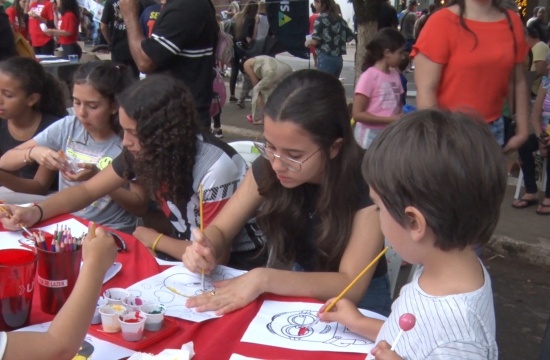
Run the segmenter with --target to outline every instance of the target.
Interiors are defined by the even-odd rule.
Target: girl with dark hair
[[[231,65],[230,90],[230,102],[237,102],[237,98],[235,96],[235,89],[240,67],[240,62],[242,50],[237,47],[237,43],[241,42],[241,47],[246,49],[250,47],[254,38],[254,31],[256,20],[256,16],[258,12],[258,4],[256,0],[249,0],[249,1],[240,12],[235,15],[232,21],[234,22],[234,54]]]
[[[28,15],[24,11],[24,7],[28,0],[14,0],[12,5],[5,11],[9,18],[9,21],[11,25],[13,30],[21,34],[25,39],[29,39],[28,26]]]
[[[515,10],[505,10],[498,0],[452,0],[448,7],[435,12],[426,23],[410,55],[415,58],[415,81],[417,89],[417,104],[419,108],[439,107],[451,110],[476,110],[487,123],[497,140],[506,152],[518,149],[526,139],[528,134],[528,93],[523,64],[528,51],[522,22]],[[515,109],[517,125],[516,135],[505,140],[505,122],[502,113],[504,100],[508,97],[509,84],[512,80],[514,87]]]
[[[363,72],[358,80],[355,90],[352,115],[356,123],[354,133],[355,139],[362,148],[367,149],[372,142],[384,129],[390,123],[399,119],[401,115],[401,95],[404,91],[399,74],[396,69],[401,63],[405,46],[405,39],[400,32],[392,28],[383,28],[377,32],[374,37],[367,45],[365,63],[362,68]]]
[[[118,120],[118,105],[114,97],[123,91],[132,80],[111,62],[96,61],[81,65],[74,74],[73,103],[75,115],[69,115],[50,126],[38,135],[5,154],[0,160],[0,167],[10,171],[19,169],[25,163],[36,162],[49,170],[49,177],[53,178],[59,173],[59,190],[71,187],[92,178],[109,165],[113,158],[117,157],[122,152],[122,142]],[[136,224],[136,217],[127,212],[141,204],[134,204],[129,190],[120,188],[97,200],[90,206],[78,208],[75,215],[126,232],[132,232]],[[132,191],[139,191],[138,186],[132,186]]]
[[[339,77],[343,67],[343,60],[342,55],[346,54],[346,43],[354,39],[354,35],[352,30],[348,26],[339,13],[339,8],[333,0],[315,0],[314,4],[320,16],[315,21],[311,40],[306,41],[305,47],[314,47],[317,54],[317,68],[321,71],[326,72],[335,76]]]
[[[37,135],[54,122],[66,115],[66,110],[64,104],[66,98],[62,85],[55,77],[44,71],[43,67],[33,59],[21,57],[13,57],[0,63],[0,156]],[[53,182],[53,177],[49,176],[47,168],[23,161],[18,165],[17,172],[8,172],[7,169],[0,170],[0,184],[16,192],[36,194],[45,194],[51,189]]]
[[[78,38],[78,32],[80,21],[80,12],[78,4],[76,0],[60,0],[60,5],[58,9],[61,15],[57,29],[48,29],[43,32],[49,35],[58,37],[58,43],[63,47],[63,55],[66,59],[70,55],[76,55],[80,58],[82,54],[82,50],[77,42]]]
[[[218,314],[224,314],[245,306],[265,292],[289,296],[308,296],[324,301],[340,293],[382,249],[384,243],[376,210],[368,196],[368,190],[361,176],[360,164],[363,152],[353,139],[344,90],[338,78],[315,70],[302,70],[294,73],[281,82],[268,99],[264,112],[264,138],[255,144],[262,156],[255,161],[236,193],[220,213],[202,233],[195,232],[195,240],[182,257],[185,266],[193,272],[211,272],[216,265],[225,262],[233,244],[231,240],[238,229],[251,217],[257,214],[260,227],[268,239],[269,267],[276,260],[291,264],[294,271],[279,270],[272,268],[256,268],[237,278],[215,284],[216,290],[188,300],[187,305],[201,311],[216,310]],[[391,303],[386,275],[387,267],[385,259],[381,259],[376,268],[368,272],[348,293],[347,297],[362,307],[383,314],[389,314]]]
[[[163,211],[173,225],[172,233],[164,234],[142,226],[137,227],[133,235],[161,258],[172,260],[180,258],[190,243],[192,227],[199,227],[199,191],[202,187],[204,208],[203,221],[206,226],[215,217],[235,191],[246,171],[246,162],[235,150],[210,134],[204,134],[200,129],[192,93],[183,83],[166,75],[153,75],[130,86],[118,98],[120,124],[124,132],[123,144],[126,149],[112,163],[88,181],[65,189],[38,204],[42,210],[37,207],[25,208],[7,205],[13,215],[10,219],[1,219],[9,229],[17,229],[20,223],[27,226],[56,215],[75,211],[118,189],[128,181],[135,179],[146,190],[147,194],[161,203]],[[231,266],[247,269],[262,261],[262,257],[256,256],[262,245],[254,220],[240,226],[235,232]],[[149,198],[140,193],[130,193],[126,194],[143,207]]]

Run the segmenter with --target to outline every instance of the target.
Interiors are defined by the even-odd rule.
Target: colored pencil
[[[335,306],[338,301],[342,299],[345,295],[358,281],[370,268],[376,264],[379,259],[386,253],[389,248],[385,247],[356,277],[338,296],[325,310],[324,312],[328,312],[329,311]]]
[[[204,230],[203,213],[203,187],[202,182],[199,186],[199,218],[200,228],[201,234],[202,234]],[[202,292],[204,292],[205,288],[205,272],[203,268],[201,271],[201,276]]]

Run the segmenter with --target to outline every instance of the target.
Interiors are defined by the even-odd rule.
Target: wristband
[[[40,216],[37,222],[35,223],[38,223],[42,221],[43,217],[43,209],[38,204],[34,204],[33,206],[38,208],[40,213]]]
[[[25,164],[30,164],[34,162],[31,158],[30,156],[31,152],[34,148],[36,146],[31,146],[25,155],[23,160]]]
[[[160,239],[163,235],[162,233],[159,233],[155,240],[154,241],[152,247],[151,245],[151,250],[153,251],[157,251],[155,250],[158,243]]]

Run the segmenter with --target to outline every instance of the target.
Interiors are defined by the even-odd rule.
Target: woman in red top
[[[55,47],[55,42],[52,36],[45,33],[43,29],[45,29],[53,27],[54,17],[54,10],[53,3],[49,0],[38,0],[28,4],[27,2],[25,9],[25,13],[29,15],[29,26],[28,28],[32,45],[36,55],[53,55]]]
[[[47,29],[45,34],[58,36],[58,43],[62,46],[65,59],[70,55],[76,55],[80,58],[82,54],[82,48],[77,44],[78,36],[78,31],[80,22],[79,15],[79,8],[76,0],[60,0],[60,4],[59,11],[61,15],[57,29]]]
[[[312,14],[309,18],[309,34],[313,34],[315,20],[319,17],[318,9],[316,8],[320,7],[320,2],[315,0],[313,5],[312,3],[310,6]],[[315,67],[317,67],[317,55],[315,52],[315,47],[311,46],[313,47],[310,47],[310,52],[313,56],[314,62]]]
[[[28,28],[28,15],[25,14],[24,9],[27,0],[14,0],[12,6],[5,10],[8,16],[10,24],[13,30],[21,34],[25,39],[29,39]]]

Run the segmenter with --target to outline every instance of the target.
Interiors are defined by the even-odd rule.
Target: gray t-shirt
[[[108,166],[122,151],[122,139],[114,134],[109,140],[98,142],[93,139],[74,115],[69,115],[53,124],[33,138],[39,146],[45,146],[57,151],[61,149],[70,162],[93,163],[101,170]],[[90,205],[73,214],[115,229],[130,233],[134,230],[136,223],[136,217],[128,213],[116,203],[108,195],[95,201]],[[78,182],[72,182],[65,179],[60,172],[59,179],[59,191],[78,184]]]

